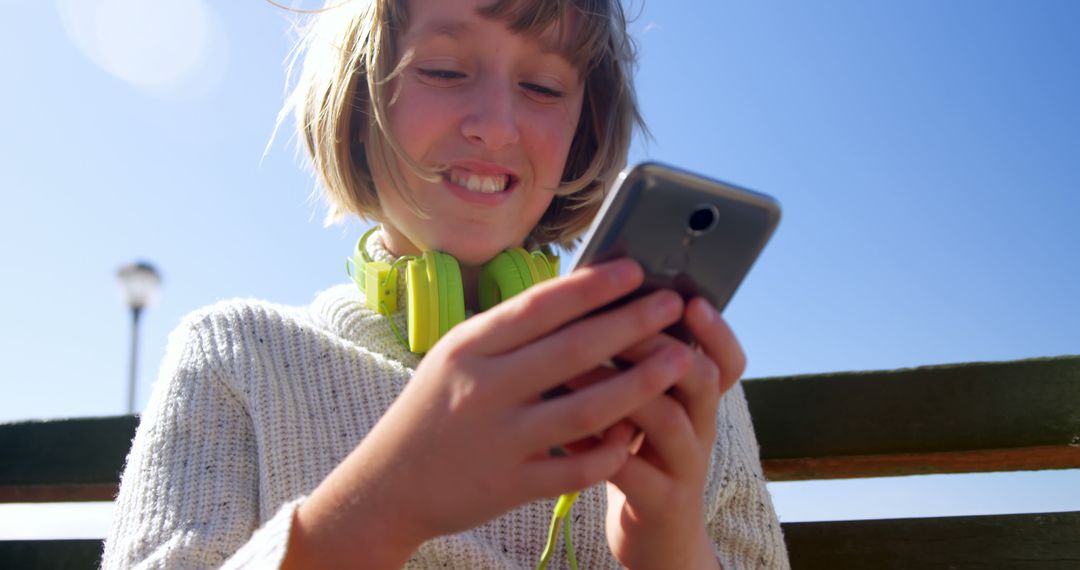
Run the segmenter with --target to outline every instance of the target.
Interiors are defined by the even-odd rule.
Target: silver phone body
[[[688,300],[696,296],[704,297],[721,311],[726,307],[773,233],[780,219],[780,206],[773,197],[656,163],[642,163],[622,173],[585,236],[585,244],[574,268],[629,256],[641,264],[646,275],[644,285],[632,295],[620,300],[620,304],[662,288],[672,289]],[[688,342],[693,338],[681,322],[666,332]]]

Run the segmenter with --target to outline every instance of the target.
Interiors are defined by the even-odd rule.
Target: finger
[[[606,381],[595,384],[565,396],[533,405],[523,410],[520,426],[521,438],[533,449],[545,449],[601,432],[660,394],[685,374],[689,365],[690,351],[685,345],[668,347]]]
[[[531,394],[530,403],[535,403],[544,400],[564,396],[582,388],[604,381],[618,374],[618,372],[615,368],[606,366],[597,366],[597,367],[587,371],[567,381],[563,384],[545,390],[539,394]]]
[[[609,379],[618,374],[618,370],[612,366],[601,365],[578,376],[566,382],[565,386],[571,390],[579,390]]]
[[[672,291],[658,291],[619,307],[584,319],[500,358],[499,366],[507,369],[534,372],[505,387],[515,393],[515,397],[527,398],[595,368],[631,346],[655,335],[681,317],[683,309],[682,299]]]
[[[700,442],[710,446],[715,437],[716,415],[721,393],[720,389],[718,367],[706,354],[695,348],[688,374],[677,382],[668,393],[684,406]],[[625,362],[637,362],[651,351],[682,342],[666,334],[658,334],[619,354],[617,358]]]
[[[623,259],[577,270],[567,276],[543,282],[477,316],[466,321],[454,329],[461,335],[465,335],[481,354],[494,355],[506,352],[544,336],[572,321],[608,304],[635,290],[642,283],[643,273],[639,264],[633,260]]]
[[[617,434],[620,439],[632,441],[627,447],[633,453],[632,438],[637,432],[637,428],[627,421],[621,421],[606,429],[600,436],[592,435],[585,438],[553,448],[532,453],[527,456],[527,461],[537,461],[560,455],[572,455],[582,453],[594,449],[602,444],[609,435],[615,430],[626,431],[626,434]]]
[[[695,349],[691,373],[679,381],[668,394],[683,407],[692,426],[698,441],[704,448],[710,448],[716,436],[716,418],[722,393],[718,368],[714,362],[699,349]]]
[[[678,479],[693,476],[704,463],[703,454],[707,452],[700,445],[693,425],[683,406],[671,397],[661,396],[651,400],[645,405],[633,412],[628,419],[642,430],[648,447],[659,461],[656,467]]]
[[[651,336],[621,352],[616,355],[615,360],[622,364],[632,364],[640,361],[649,355],[664,347],[669,346],[680,341],[666,334],[662,333]]]
[[[655,466],[640,457],[631,455],[614,475],[608,478],[609,482],[625,495],[628,503],[637,510],[649,513],[661,511],[667,507],[666,498],[670,496],[671,479]]]
[[[717,365],[719,369],[721,393],[726,392],[742,375],[746,367],[746,356],[735,335],[726,322],[704,298],[695,298],[689,304],[686,317],[687,324],[702,349]]]
[[[590,436],[577,441],[565,444],[562,447],[564,451],[570,454],[580,453],[594,448],[602,442],[604,435],[598,436]],[[628,421],[621,420],[605,430],[604,434],[612,430],[627,430],[628,436],[632,440],[633,435],[637,432],[637,428]],[[628,447],[632,450],[632,442]]]
[[[522,465],[522,475],[519,480],[532,498],[549,497],[585,489],[612,476],[621,468],[629,456],[628,446],[633,430],[627,425],[607,430],[598,444],[591,448],[569,456],[553,457],[528,462]]]

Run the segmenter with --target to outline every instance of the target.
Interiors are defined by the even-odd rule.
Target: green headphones
[[[445,253],[430,251],[418,256],[404,256],[391,263],[372,260],[366,249],[366,241],[377,229],[377,225],[362,236],[351,259],[347,260],[347,273],[365,294],[365,306],[388,317],[397,310],[397,269],[406,264],[408,342],[390,321],[396,336],[414,353],[426,353],[442,335],[465,319],[464,297],[459,264],[455,258]],[[484,266],[478,286],[479,303],[483,311],[535,284],[558,275],[559,258],[546,251],[528,252],[520,247],[503,251]]]

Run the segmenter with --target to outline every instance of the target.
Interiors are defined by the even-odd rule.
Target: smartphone
[[[638,291],[601,310],[606,310],[662,288],[672,289],[688,300],[696,296],[704,297],[720,311],[725,308],[774,232],[781,215],[779,203],[770,196],[657,163],[642,163],[622,173],[585,236],[585,244],[573,268],[591,265],[622,257],[631,257],[640,263],[645,273],[645,282]],[[692,335],[680,321],[666,332],[686,342],[693,342]]]

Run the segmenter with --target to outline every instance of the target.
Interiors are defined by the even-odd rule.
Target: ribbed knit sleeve
[[[767,489],[759,458],[759,450],[741,383],[736,383],[721,399],[717,422],[717,436],[710,471],[710,491],[706,495],[707,526],[713,538],[717,556],[725,570],[762,569],[786,569],[790,567],[780,526]]]
[[[283,558],[293,512],[298,502],[287,503],[259,531],[259,500],[255,438],[251,418],[239,393],[230,382],[230,368],[213,348],[216,344],[210,314],[196,314],[174,331],[153,394],[140,423],[122,475],[111,531],[105,542],[102,568],[204,568],[231,567],[277,567]]]

